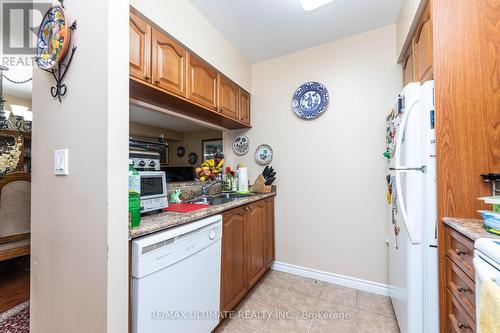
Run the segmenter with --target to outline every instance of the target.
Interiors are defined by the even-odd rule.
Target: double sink
[[[210,205],[212,206],[219,205],[234,201],[243,198],[248,197],[253,195],[251,194],[228,193],[221,193],[223,194],[213,195],[206,195],[194,198],[194,199],[187,201],[187,203],[200,204]]]

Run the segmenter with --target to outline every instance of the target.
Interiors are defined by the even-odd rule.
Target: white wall
[[[382,155],[385,148],[385,119],[402,84],[401,68],[396,63],[395,25],[393,25],[253,65],[252,129],[247,131],[226,131],[224,134],[228,164],[243,163],[248,165],[252,181],[262,169],[253,161],[253,153],[259,144],[266,143],[271,145],[275,153],[272,164],[278,173],[278,194],[276,198],[276,248],[278,261],[387,284],[387,251],[385,241],[387,233],[385,173],[386,162]],[[312,80],[320,81],[329,89],[331,100],[327,111],[318,119],[310,121],[300,120],[291,110],[291,96],[302,83]],[[246,133],[252,142],[250,152],[241,159],[229,150],[232,140],[237,133]]]
[[[413,32],[416,27],[419,18],[428,0],[402,0],[400,11],[397,21],[396,28],[396,32],[397,54],[399,61],[402,61],[403,53],[407,47],[410,43]]]
[[[40,70],[34,70],[33,93],[33,156],[31,226],[31,304],[30,333],[75,333],[128,332],[128,258],[127,192],[128,132],[128,51],[128,3],[118,0],[105,1],[88,0],[65,2],[66,12],[79,23],[72,39],[78,48],[64,82],[67,86],[67,95],[61,104],[50,96],[50,88],[54,83],[53,76]],[[53,151],[62,148],[69,149],[69,177],[55,177],[53,170]]]
[[[251,87],[251,65],[243,56],[188,0],[130,0],[130,4],[135,8],[208,62],[245,89],[250,91]]]

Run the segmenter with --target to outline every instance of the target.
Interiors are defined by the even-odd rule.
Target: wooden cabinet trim
[[[210,122],[228,129],[232,129],[251,128],[251,126],[240,121],[226,116],[199,103],[194,102],[185,97],[167,91],[153,84],[143,81],[131,76],[129,79],[131,88],[130,91],[130,99],[154,105],[171,111],[175,111],[192,117],[196,117],[201,120]],[[175,103],[171,102],[175,99]]]

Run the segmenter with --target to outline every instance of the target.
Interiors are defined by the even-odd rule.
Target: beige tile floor
[[[337,285],[326,283],[271,270],[240,304],[235,311],[232,318],[226,320],[217,331],[217,333],[341,333],[399,333],[392,305],[389,298]]]

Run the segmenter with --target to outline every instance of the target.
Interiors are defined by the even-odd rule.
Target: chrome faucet
[[[218,178],[212,181],[208,181],[203,184],[201,188],[201,195],[208,195],[208,190],[213,186],[219,183],[223,184],[223,182],[218,176]]]

